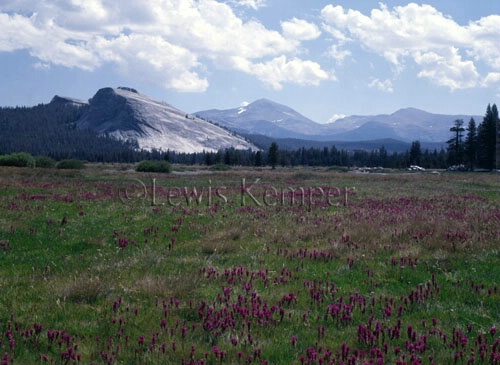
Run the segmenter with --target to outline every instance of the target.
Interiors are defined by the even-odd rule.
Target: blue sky
[[[145,94],[189,112],[213,108],[226,109],[264,98],[288,105],[315,121],[323,123],[343,115],[388,114],[405,107],[414,107],[437,113],[483,115],[488,103],[498,103],[500,99],[500,0],[430,0],[426,2],[351,0],[327,1],[255,0],[58,0],[2,0],[0,6],[0,106],[47,104],[55,94],[85,99],[91,98],[100,87],[132,86]]]

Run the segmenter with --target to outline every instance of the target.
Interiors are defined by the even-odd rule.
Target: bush
[[[83,161],[75,159],[66,159],[68,160],[63,160],[59,161],[56,165],[56,168],[61,169],[81,169],[85,168],[85,165]]]
[[[35,161],[34,157],[27,153],[23,152],[19,153],[15,153],[8,155],[0,156],[0,165],[4,166],[27,167],[35,167]]]
[[[210,170],[219,171],[226,171],[231,170],[231,166],[224,164],[217,164],[210,167]]]
[[[53,159],[49,157],[45,156],[38,156],[36,157],[35,158],[35,166],[41,168],[51,168],[55,167],[56,163],[57,162]]]
[[[141,172],[149,172],[170,173],[171,171],[171,165],[166,161],[153,161],[146,160],[139,162],[138,167],[137,165],[136,171]]]

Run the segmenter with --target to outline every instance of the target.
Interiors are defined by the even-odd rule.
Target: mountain
[[[380,149],[383,146],[390,153],[400,153],[408,151],[411,147],[411,143],[388,138],[363,141],[320,141],[299,139],[287,138],[278,139],[261,135],[245,135],[248,139],[253,141],[257,146],[264,150],[268,150],[272,143],[275,142],[279,145],[279,149],[291,151],[298,150],[302,148],[309,149],[321,149],[334,147],[338,150],[353,151],[372,151]],[[443,145],[430,143],[422,143],[420,147],[431,150],[440,149]]]
[[[444,142],[450,138],[450,128],[456,119],[463,119],[466,126],[471,117],[467,115],[453,115],[435,114],[414,108],[407,108],[401,109],[391,114],[371,115],[362,116],[356,115],[345,117],[326,124],[317,123],[309,119],[287,106],[264,99],[260,99],[244,107],[222,110],[216,109],[196,112],[194,114],[203,118],[224,126],[238,133],[248,135],[254,135],[258,134],[274,138],[289,138],[316,141],[367,141],[385,139],[392,139],[407,142],[418,140],[422,142]],[[482,120],[482,116],[473,116],[477,124]]]
[[[390,139],[401,140],[400,136],[393,127],[387,124],[381,122],[375,121],[368,121],[359,127],[335,135],[335,139],[342,141],[361,141],[381,139]]]
[[[29,153],[35,156],[48,156],[56,160],[68,159],[72,158],[96,162],[134,162],[151,157],[144,151],[138,151],[129,143],[104,136],[99,136],[93,131],[76,129],[75,122],[86,112],[88,105],[76,102],[72,98],[55,97],[49,104],[40,104],[30,107],[0,107],[0,154],[7,154],[21,152]]]
[[[458,119],[464,120],[465,127],[472,116],[478,125],[482,120],[482,116],[434,114],[414,108],[403,108],[389,115],[384,114],[372,116],[349,116],[324,125],[323,126],[326,135],[335,134],[338,138],[343,136],[349,140],[370,137],[371,133],[370,128],[366,127],[377,123],[381,127],[385,128],[386,133],[392,133],[392,136],[387,135],[387,137],[399,139],[405,141],[442,142],[448,140],[451,136],[449,129],[453,126],[453,122]]]
[[[196,112],[194,114],[207,120],[213,121],[239,133],[260,134],[275,137],[301,138],[306,135],[315,135],[318,131],[319,124],[307,118],[291,108],[281,104],[265,99],[260,99],[248,105],[226,110],[221,110],[215,109]]]
[[[89,105],[89,102],[87,101],[82,100],[74,98],[56,95],[52,98],[52,99],[50,103],[54,105],[67,105],[80,107]]]
[[[259,149],[251,143],[229,131],[206,121],[188,114],[166,103],[154,100],[140,93],[134,89],[126,87],[101,89],[90,99],[88,109],[76,123],[77,128],[91,130],[101,135],[105,135],[137,144],[139,148],[147,150],[155,149],[165,151],[169,150],[179,152],[189,153],[207,151],[217,151],[224,148],[247,149]]]

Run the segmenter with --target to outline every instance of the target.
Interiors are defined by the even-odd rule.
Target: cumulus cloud
[[[415,52],[414,57],[415,62],[423,69],[418,74],[419,77],[424,77],[433,80],[440,85],[449,87],[452,90],[477,86],[480,79],[480,77],[473,62],[469,60],[464,62],[458,53],[458,49],[452,47],[447,50],[442,50],[438,53],[434,52],[427,52],[423,53]]]
[[[266,0],[232,0],[229,2],[239,6],[249,7],[255,10],[259,10],[258,9],[266,6]]]
[[[498,84],[500,85],[500,72],[490,72],[486,77],[484,81],[485,86],[488,86]]]
[[[259,80],[277,90],[281,90],[284,83],[289,83],[301,85],[319,85],[320,81],[335,80],[335,77],[322,70],[320,65],[316,62],[294,58],[288,60],[284,55],[275,58],[269,61],[253,63],[241,58],[237,58],[233,60],[236,68],[244,72],[255,75]]]
[[[352,55],[352,51],[345,49],[340,45],[335,44],[331,46],[330,47],[326,53],[328,57],[329,57],[335,60],[337,64],[342,65],[344,62],[344,60]]]
[[[122,74],[127,75],[137,75],[137,77],[162,87],[174,89],[183,92],[191,92],[206,91],[209,82],[191,70],[196,69],[199,65],[198,59],[193,53],[186,49],[170,43],[163,38],[146,35],[132,34],[125,35],[109,40],[102,38],[96,43],[96,48],[103,60],[115,63]]]
[[[285,21],[281,23],[282,30],[285,37],[298,40],[312,40],[317,38],[322,34],[318,27],[314,23],[310,23],[304,20],[294,18],[289,21]]]
[[[41,62],[38,62],[34,64],[33,67],[34,68],[38,70],[49,70],[51,68],[50,64],[46,64]]]
[[[476,62],[480,62],[488,68],[495,70],[500,70],[500,50],[497,45],[500,38],[500,16],[492,15],[462,26],[430,5],[420,5],[412,3],[405,6],[396,6],[391,10],[382,3],[379,9],[373,9],[369,15],[365,15],[358,11],[350,9],[346,10],[341,6],[326,5],[321,12],[324,31],[328,33],[336,40],[344,43],[355,41],[361,43],[363,47],[384,57],[399,71],[404,65],[404,60],[411,59],[421,68],[417,76],[427,78],[439,85],[445,86],[453,90],[481,86],[481,78],[477,70]]]
[[[384,92],[392,93],[394,90],[393,91],[392,81],[389,79],[384,80],[380,80],[376,78],[375,78],[367,85],[371,88],[374,88]]]
[[[313,24],[296,19],[283,23],[282,32],[266,28],[263,24],[255,20],[244,21],[235,14],[230,4],[236,4],[257,9],[265,5],[264,0],[245,0],[224,2],[213,0],[150,0],[147,6],[136,0],[124,0],[119,3],[109,0],[73,0],[69,2],[48,0],[40,2],[9,1],[0,4],[0,51],[27,50],[44,65],[58,65],[92,71],[106,64],[116,64],[116,69],[132,78],[144,80],[179,91],[202,92],[208,88],[207,66],[213,66],[221,68],[234,67],[234,59],[243,59],[249,66],[244,71],[256,76],[259,80],[278,86],[282,81],[316,85],[319,81],[327,79],[326,74],[316,62],[303,60],[293,60],[280,63],[267,60],[282,60],[286,54],[296,54],[302,41],[317,38],[321,31]],[[282,74],[287,71],[295,72],[297,81],[284,77],[275,77],[270,83],[263,79],[266,70],[272,66]]]

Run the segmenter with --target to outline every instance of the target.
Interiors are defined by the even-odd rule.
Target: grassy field
[[[92,165],[82,171],[0,168],[0,364],[461,364],[500,364],[500,176],[492,174],[451,173],[429,174],[357,174],[317,169],[239,169],[216,171],[205,168],[174,167],[173,175],[136,173],[130,165]]]

